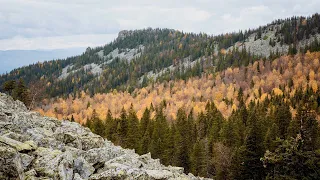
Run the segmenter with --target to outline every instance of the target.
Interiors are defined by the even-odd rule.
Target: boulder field
[[[184,174],[182,167],[163,166],[158,159],[152,159],[150,153],[141,156],[136,154],[134,150],[126,149],[116,146],[111,142],[98,135],[94,134],[87,128],[82,126],[78,123],[46,117],[42,117],[39,113],[29,111],[22,102],[13,100],[10,96],[0,93],[0,179],[26,179],[30,180],[45,179],[79,180],[86,179],[96,180],[121,179],[203,179],[190,174]]]

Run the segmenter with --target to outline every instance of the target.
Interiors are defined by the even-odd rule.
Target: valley
[[[320,172],[320,131],[319,127],[320,113],[320,17],[318,13],[307,17],[299,16],[275,20],[268,24],[251,29],[217,35],[187,32],[164,28],[150,28],[120,31],[117,38],[104,46],[87,48],[83,54],[62,59],[40,62],[19,68],[0,76],[1,91],[24,103],[27,107],[17,108],[25,116],[30,116],[26,108],[37,112],[35,118],[41,120],[40,127],[46,121],[38,115],[45,116],[54,127],[49,129],[59,134],[56,129],[65,126],[76,130],[93,139],[96,137],[106,144],[96,148],[106,148],[127,153],[115,161],[121,163],[112,168],[110,162],[92,163],[87,166],[94,167],[89,175],[79,173],[83,179],[103,179],[104,172],[120,167],[121,171],[110,172],[106,177],[117,177],[113,173],[125,173],[127,179],[133,178],[135,172],[152,179],[166,179],[182,177],[193,180],[196,176],[217,179],[318,179]],[[15,107],[20,101],[13,102],[7,95],[0,94],[0,106],[3,110],[1,117],[9,122],[14,110],[9,108],[10,113],[6,114],[6,100]],[[69,130],[63,137],[70,137],[72,142],[63,142],[67,146],[80,149],[82,156],[95,147],[84,149],[76,144],[76,139],[83,139]],[[147,167],[135,167],[134,162],[143,161],[142,157],[147,159]],[[0,137],[12,138],[7,130],[0,133]],[[74,175],[75,165],[71,163],[70,178]],[[38,176],[47,177],[52,172],[47,168],[45,173]],[[65,141],[59,137],[54,134],[54,142]],[[119,150],[116,146],[135,150],[135,154],[129,150]],[[31,164],[24,168],[34,167],[38,169],[38,164]],[[57,177],[61,171],[53,171],[53,176]],[[126,167],[122,166],[127,160],[131,162]],[[30,113],[33,124],[37,122]],[[41,153],[33,150],[29,154]],[[17,133],[24,133],[22,127]],[[137,169],[131,172],[131,166]],[[17,120],[15,114],[12,119]]]

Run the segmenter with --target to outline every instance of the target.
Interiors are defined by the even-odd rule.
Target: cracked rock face
[[[98,180],[113,179],[196,179],[202,179],[189,174],[187,175],[183,173],[183,168],[167,166],[161,165],[158,159],[152,159],[150,153],[140,156],[132,150],[121,148],[93,133],[87,128],[83,127],[79,124],[67,121],[60,121],[53,118],[43,117],[37,113],[28,111],[26,107],[19,101],[15,101],[10,97],[4,94],[0,93],[0,179],[30,179],[28,180],[47,179],[79,180],[86,179]]]

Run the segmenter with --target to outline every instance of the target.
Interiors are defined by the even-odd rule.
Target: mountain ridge
[[[154,82],[175,79],[184,79],[195,76],[199,76],[204,72],[213,72],[222,70],[231,67],[246,65],[255,60],[261,58],[266,58],[273,59],[287,53],[305,52],[313,46],[318,47],[320,35],[319,15],[315,14],[309,17],[294,17],[283,20],[276,20],[269,24],[255,29],[213,36],[202,33],[198,34],[192,33],[185,33],[171,29],[154,29],[150,28],[139,30],[124,30],[119,32],[118,38],[114,41],[102,47],[88,48],[82,55],[68,58],[64,60],[48,61],[40,64],[36,64],[17,69],[0,77],[0,84],[7,80],[23,78],[28,85],[42,79],[46,85],[46,93],[49,97],[66,96],[71,93],[75,94],[82,90],[89,91],[92,95],[98,92],[109,92],[114,89],[131,92],[136,88],[146,87],[145,86]],[[61,78],[63,73],[67,71],[72,66],[70,70],[74,74],[69,78]],[[128,62],[122,61],[125,58]]]

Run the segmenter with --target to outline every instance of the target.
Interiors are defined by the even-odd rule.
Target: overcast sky
[[[253,28],[270,22],[275,19],[289,17],[295,15],[310,15],[320,11],[320,0],[271,0],[267,1],[257,0],[184,0],[73,0],[0,0],[0,50],[7,50],[22,49],[26,50],[35,49],[59,49],[102,45],[107,43],[114,39],[119,31],[125,29],[140,29],[150,27],[155,28],[159,27],[164,28],[171,28],[191,32],[205,32],[211,34],[217,34],[244,29]]]

